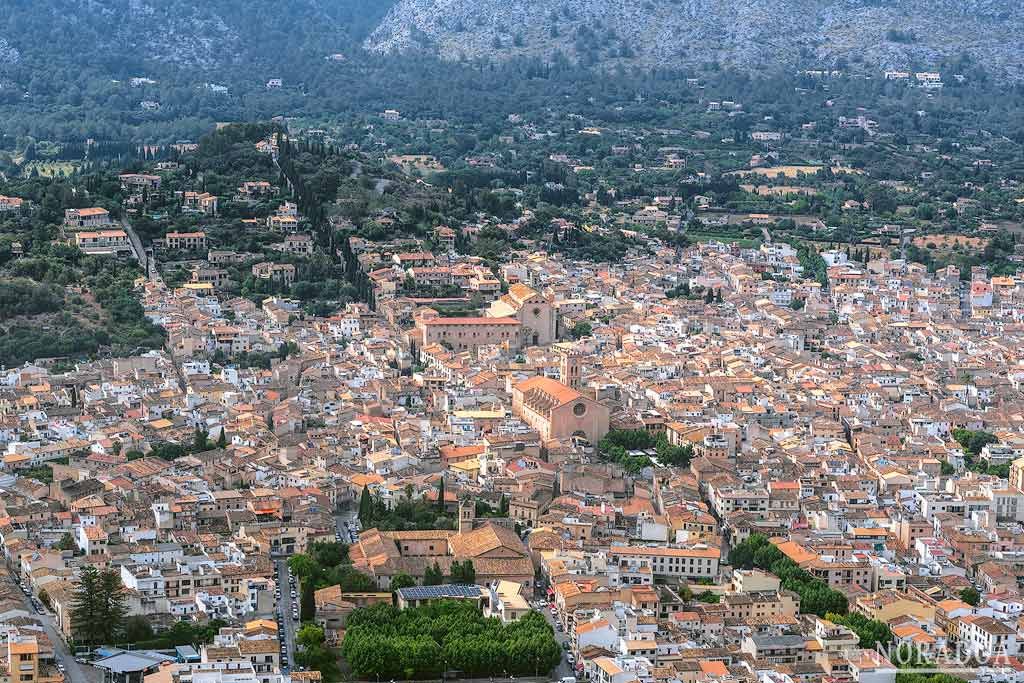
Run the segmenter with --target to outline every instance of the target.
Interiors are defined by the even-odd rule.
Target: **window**
[[[587,410],[586,404],[582,403],[578,403],[573,406],[573,412],[575,416],[580,417],[586,414]]]

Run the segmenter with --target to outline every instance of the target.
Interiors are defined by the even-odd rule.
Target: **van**
[[[563,677],[561,678],[559,683],[576,683],[576,679],[577,678],[569,676],[571,677]]]

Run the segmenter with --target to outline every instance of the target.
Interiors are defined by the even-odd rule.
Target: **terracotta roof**
[[[485,317],[447,317],[423,321],[423,324],[428,326],[459,325],[521,325],[520,321],[514,318],[508,317],[497,317],[493,318]]]
[[[543,393],[557,401],[558,405],[564,405],[582,398],[582,394],[568,386],[556,380],[542,376],[536,376],[519,383],[515,387],[515,389],[525,394],[535,390]]]

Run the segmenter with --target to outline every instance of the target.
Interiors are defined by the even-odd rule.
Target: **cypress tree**
[[[368,526],[372,518],[372,501],[369,489],[368,487],[364,487],[360,499],[358,516],[360,521],[364,526]]]

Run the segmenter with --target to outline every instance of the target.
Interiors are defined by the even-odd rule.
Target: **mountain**
[[[966,54],[989,71],[1019,78],[1024,74],[1024,60],[1018,44],[1024,24],[1024,4],[1011,0],[554,0],[399,0],[363,44],[367,50],[381,54],[427,52],[451,60],[465,58],[507,58],[519,55],[549,58],[557,52],[584,63],[636,63],[652,66],[684,66],[714,62],[754,71],[765,66],[798,65],[804,68],[931,69]]]
[[[113,69],[153,63],[213,70],[227,66],[270,65],[323,56],[352,49],[374,28],[392,4],[391,0],[4,0],[0,5],[0,66],[39,65],[55,61],[87,65],[105,65]]]
[[[439,56],[445,59],[536,57],[548,59],[559,54],[587,65],[687,66],[715,62],[752,71],[768,66],[837,67],[869,71],[887,68],[928,70],[966,54],[990,72],[1019,78],[1024,72],[1019,37],[1024,29],[1024,3],[1007,0],[5,0],[0,3],[0,78],[17,76],[15,83],[55,65],[80,70],[85,78],[100,73],[116,78],[174,68],[207,72],[281,69],[290,79],[301,79],[311,63],[331,54],[405,54]]]

